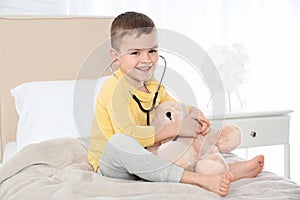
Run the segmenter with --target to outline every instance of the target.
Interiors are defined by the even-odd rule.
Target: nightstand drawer
[[[242,132],[242,140],[241,144],[238,148],[244,148],[262,146],[282,144],[286,144],[289,143],[289,122],[290,116],[276,116],[274,117],[256,117],[246,118],[226,119],[224,124],[232,124],[232,123],[237,125],[241,128]]]

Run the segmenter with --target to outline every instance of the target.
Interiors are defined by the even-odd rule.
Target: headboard
[[[16,140],[16,133],[18,117],[14,105],[14,101],[10,93],[10,89],[20,84],[31,81],[50,80],[68,80],[75,79],[82,64],[92,50],[103,41],[109,38],[109,29],[112,21],[112,17],[21,17],[0,17],[0,100],[1,104],[0,123],[0,137],[0,158],[2,158],[2,154],[5,146],[8,142]],[[90,63],[96,65],[96,63]]]

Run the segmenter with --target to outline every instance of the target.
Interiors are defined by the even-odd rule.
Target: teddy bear
[[[170,138],[155,144],[153,146],[147,147],[147,150],[166,160],[168,160],[178,166],[190,171],[196,172],[208,175],[223,174],[228,171],[229,168],[227,163],[221,153],[229,153],[240,145],[241,139],[241,131],[239,127],[233,124],[227,124],[229,125],[224,125],[222,129],[218,129],[211,127],[209,133],[204,136],[200,134],[193,138],[181,137]],[[175,123],[180,123],[182,119],[188,116],[189,112],[187,106],[174,102],[165,102],[156,107],[156,111],[151,124]]]

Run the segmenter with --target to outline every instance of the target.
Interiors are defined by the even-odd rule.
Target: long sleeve
[[[128,84],[127,86],[124,82],[123,84],[118,84],[113,92],[111,101],[104,102],[102,103],[106,103],[106,107],[108,110],[109,116],[111,120],[114,133],[124,133],[133,137],[137,139],[141,145],[145,147],[148,146],[153,145],[155,138],[155,128],[152,126],[146,126],[146,113],[143,113],[139,108],[136,103],[132,98],[129,90],[132,90],[132,88],[127,88]],[[152,104],[150,100],[149,102],[142,103],[145,108],[149,108]],[[100,120],[99,122],[100,128],[102,129],[101,125],[106,126]],[[144,101],[144,99],[141,100]]]
[[[136,138],[142,146],[146,147],[154,144],[155,138],[155,128],[152,126],[146,126],[146,114],[141,111],[133,100],[129,92],[130,91],[134,92],[134,88],[130,87],[124,79],[116,79],[115,77],[111,77],[103,86],[98,96],[96,103],[95,114],[90,141],[90,144],[88,152],[88,161],[93,167],[95,171],[98,169],[98,163],[103,153],[106,144],[111,137],[116,133],[128,134],[129,135]],[[146,108],[152,103],[152,98],[151,94],[139,94],[139,95],[145,103],[143,103]],[[148,99],[151,101],[145,101]]]

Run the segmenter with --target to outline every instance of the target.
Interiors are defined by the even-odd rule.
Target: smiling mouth
[[[152,67],[152,65],[148,65],[148,66],[137,67],[136,69],[144,72],[148,72]]]

